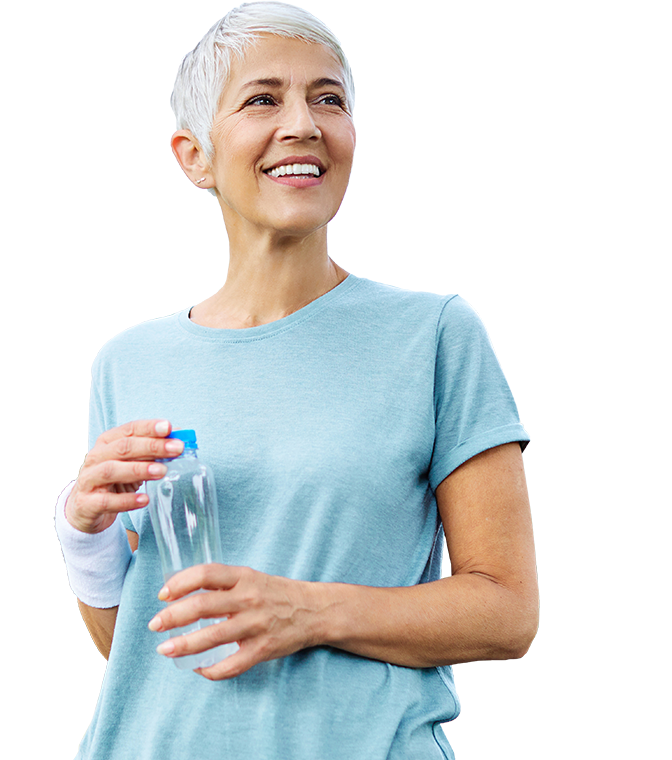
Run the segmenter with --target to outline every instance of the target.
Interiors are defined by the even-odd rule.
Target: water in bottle
[[[165,582],[174,574],[193,565],[222,561],[218,522],[218,511],[214,477],[210,468],[198,459],[196,436],[194,430],[178,430],[171,433],[169,437],[184,441],[184,451],[180,456],[173,459],[158,460],[167,466],[167,473],[160,481],[147,481],[147,492],[149,496],[149,512],[158,547]],[[239,649],[237,644],[231,642],[197,654],[172,658],[179,669],[193,669],[213,665]],[[191,625],[169,631],[170,637],[186,634],[222,621],[218,619],[202,619]],[[201,590],[193,593],[206,593]]]

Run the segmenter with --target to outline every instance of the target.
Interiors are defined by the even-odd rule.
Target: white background
[[[542,758],[663,757],[670,740],[665,737],[671,707],[665,656],[670,642],[668,564],[672,506],[666,475],[671,457],[670,299],[672,238],[670,73],[672,69],[672,6],[666,1],[569,0],[541,5],[541,205],[543,498],[542,679]],[[49,757],[51,753],[52,492],[51,381],[51,4],[43,0],[5,7],[2,25],[13,33],[2,47],[2,225],[3,387],[4,539],[2,555],[2,638],[4,707],[2,752],[5,757]],[[587,439],[575,421],[587,403],[599,440]],[[73,153],[72,172],[86,173],[86,160]]]

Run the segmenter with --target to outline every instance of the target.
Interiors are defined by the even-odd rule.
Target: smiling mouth
[[[325,172],[320,167],[314,164],[289,164],[285,165],[279,166],[265,171],[265,173],[274,178],[285,176],[292,177],[306,177],[308,178],[319,177]]]

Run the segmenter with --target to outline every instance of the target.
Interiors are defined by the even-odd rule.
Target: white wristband
[[[78,530],[69,523],[65,515],[65,505],[76,481],[72,481],[60,495],[56,505],[55,527],[60,541],[71,589],[81,601],[90,606],[98,608],[108,608],[118,606],[125,577],[132,555],[128,539],[119,515],[110,527],[100,533],[90,534]]]

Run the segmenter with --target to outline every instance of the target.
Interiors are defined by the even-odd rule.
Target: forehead
[[[243,59],[233,58],[229,77],[226,89],[235,91],[252,81],[260,79],[278,79],[296,82],[308,82],[322,78],[336,79],[343,82],[343,73],[341,65],[335,53],[327,46],[297,39],[265,34],[246,50]]]

